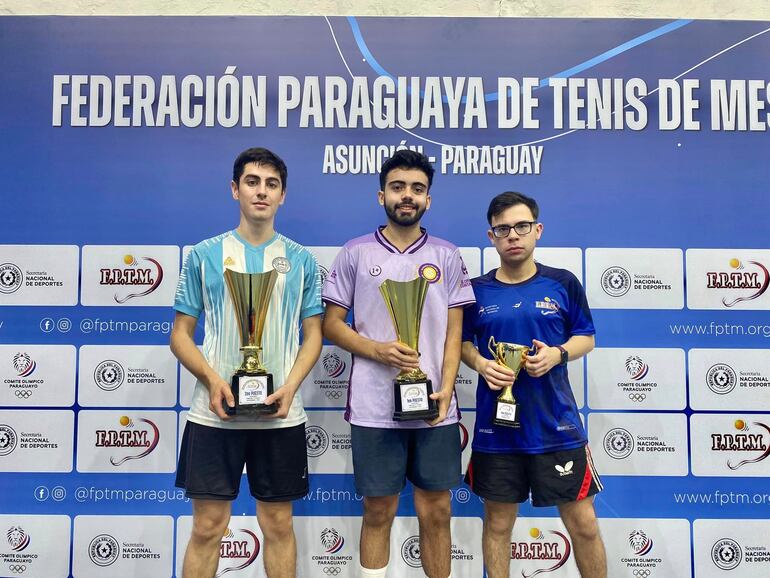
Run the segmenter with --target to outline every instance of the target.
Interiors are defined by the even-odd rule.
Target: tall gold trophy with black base
[[[429,285],[425,279],[419,277],[411,281],[401,282],[388,279],[380,285],[380,290],[393,322],[398,340],[415,350],[418,349],[420,327],[423,308]],[[394,421],[405,421],[423,419],[435,419],[438,415],[437,403],[429,397],[433,392],[431,381],[421,369],[417,368],[401,371],[393,382],[394,390]]]
[[[507,367],[513,371],[514,382],[525,362],[525,358],[533,348],[523,345],[505,342],[495,342],[494,336],[490,336],[488,347],[497,363]],[[520,428],[518,405],[512,393],[513,384],[504,387],[496,402],[493,423],[497,425],[515,428]]]
[[[273,375],[267,371],[260,358],[263,331],[266,317],[277,275],[274,269],[266,273],[239,273],[226,268],[224,273],[225,281],[232,299],[241,336],[241,345],[240,350],[243,354],[243,362],[231,378],[231,389],[236,404],[231,409],[226,403],[224,407],[227,415],[248,416],[255,416],[274,414],[278,409],[275,403],[268,405],[264,403],[266,398],[273,393]]]

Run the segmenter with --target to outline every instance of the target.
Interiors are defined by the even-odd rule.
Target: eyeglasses
[[[512,225],[498,225],[491,228],[494,237],[499,238],[507,238],[509,235],[512,228],[517,235],[523,236],[530,233],[533,225],[537,224],[537,221],[523,221]]]

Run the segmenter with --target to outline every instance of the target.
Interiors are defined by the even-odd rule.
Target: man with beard
[[[400,493],[407,479],[414,485],[414,502],[420,528],[420,555],[424,572],[431,578],[446,578],[451,575],[450,491],[460,480],[460,442],[457,405],[454,386],[460,359],[463,307],[475,302],[468,275],[457,248],[444,240],[429,236],[419,222],[431,203],[430,191],[434,170],[424,155],[406,150],[400,151],[382,165],[378,201],[385,208],[387,223],[371,234],[348,241],[336,259],[321,294],[327,306],[322,330],[327,338],[354,355],[345,417],[351,424],[354,474],[357,492],[364,496],[364,512],[360,543],[360,577],[385,577],[389,558],[390,532]],[[418,352],[398,341],[379,286],[386,280],[411,281],[419,275],[429,283],[421,320]],[[429,396],[437,402],[439,416],[430,421],[394,421],[393,380],[400,371],[420,367],[432,382],[434,393]],[[349,310],[353,312],[353,328],[344,323]]]

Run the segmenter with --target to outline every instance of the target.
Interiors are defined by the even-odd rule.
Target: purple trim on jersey
[[[462,302],[454,303],[450,303],[448,307],[451,309],[452,308],[461,307],[465,307],[476,302],[475,300],[467,300]]]
[[[398,253],[399,251],[385,240],[383,235],[379,234],[379,231],[376,231],[374,235],[377,242],[381,245],[387,250],[392,253]]]
[[[352,306],[341,303],[341,302],[327,296],[323,298],[323,301],[330,302],[343,308],[349,311],[351,307]]]
[[[412,254],[416,252],[423,246],[427,243],[428,239],[427,232],[422,237],[413,243],[410,247],[414,246],[411,250],[408,248],[404,251]],[[416,247],[415,243],[417,243]]]
[[[356,356],[351,354],[351,365],[348,390],[346,398],[346,406],[344,414],[344,419],[349,422],[351,414],[351,399],[353,383],[353,373],[355,365]]]
[[[383,232],[385,225],[380,225],[374,234],[375,239],[382,245],[392,253],[405,254],[407,253],[412,254],[419,250],[423,245],[427,244],[428,236],[425,228],[420,227],[421,236],[402,251],[400,250],[386,238]]]

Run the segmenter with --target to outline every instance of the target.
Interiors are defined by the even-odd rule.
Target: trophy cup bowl
[[[420,326],[423,308],[429,285],[425,279],[419,277],[411,281],[401,282],[387,279],[380,286],[380,291],[387,307],[394,326],[398,341],[415,350],[418,350]],[[394,393],[394,421],[405,421],[423,419],[435,419],[438,415],[438,408],[435,400],[429,398],[433,391],[431,381],[421,369],[416,368],[408,371],[402,370],[393,381]]]
[[[532,348],[527,346],[513,343],[495,341],[494,336],[489,337],[488,348],[496,362],[500,365],[508,367],[513,373],[514,382],[525,362],[525,358]],[[520,427],[518,411],[518,405],[512,393],[513,385],[504,386],[496,401],[495,412],[493,423],[502,426],[516,428]]]
[[[240,351],[244,354],[242,363],[232,376],[231,389],[236,404],[232,409],[225,404],[225,412],[229,415],[248,415],[255,416],[273,414],[277,412],[277,404],[264,404],[264,399],[273,393],[273,375],[267,371],[260,358],[263,329],[274,285],[277,279],[277,273],[274,269],[265,273],[241,273],[226,269],[224,273],[225,281],[232,300],[241,337]]]

